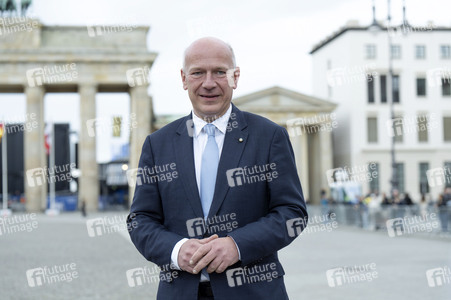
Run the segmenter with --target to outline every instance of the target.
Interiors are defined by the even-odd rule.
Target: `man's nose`
[[[212,73],[208,72],[207,73],[205,79],[203,82],[202,87],[204,87],[206,89],[213,89],[217,85],[214,77]]]

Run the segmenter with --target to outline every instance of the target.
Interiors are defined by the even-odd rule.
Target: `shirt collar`
[[[212,124],[222,133],[225,134],[230,116],[231,114],[232,106],[231,103],[228,109],[225,114],[211,123]],[[198,136],[205,125],[208,124],[206,121],[200,118],[192,111],[192,116],[194,127],[195,137],[199,137]]]

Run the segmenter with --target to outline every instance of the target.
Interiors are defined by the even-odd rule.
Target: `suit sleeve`
[[[293,219],[302,218],[301,227],[301,231],[305,228],[308,218],[306,207],[302,190],[295,163],[294,154],[286,130],[282,128],[278,128],[275,132],[272,140],[269,152],[269,163],[275,163],[278,174],[278,179],[268,182],[269,200],[269,210],[268,214],[257,221],[246,225],[228,234],[234,239],[240,250],[242,264],[245,265],[256,261],[276,252],[291,243],[297,236],[290,235],[287,226],[287,221]]]
[[[167,230],[163,224],[164,218],[162,204],[157,182],[151,183],[147,180],[141,180],[141,184],[136,185],[133,201],[131,207],[130,214],[127,219],[127,224],[132,241],[140,253],[148,260],[153,262],[159,266],[162,266],[171,263],[171,253],[176,243],[184,237]],[[146,176],[139,174],[155,165],[152,152],[150,137],[149,135],[144,142],[139,163],[137,183],[140,180],[139,176]]]

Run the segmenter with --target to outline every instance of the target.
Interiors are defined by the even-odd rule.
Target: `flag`
[[[0,142],[2,138],[2,137],[4,133],[4,124],[2,123],[0,123]]]
[[[52,144],[52,140],[51,142],[52,137],[53,123],[48,123],[45,128],[44,134],[45,132],[44,143],[46,151],[46,154],[49,155],[51,146]]]

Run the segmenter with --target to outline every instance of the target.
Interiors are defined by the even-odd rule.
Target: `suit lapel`
[[[176,156],[176,163],[179,174],[179,177],[182,182],[188,199],[197,217],[202,217],[203,215],[201,203],[197,185],[194,162],[193,143],[193,138],[187,132],[192,132],[192,123],[191,114],[183,119],[176,132],[173,142],[174,149]]]
[[[232,113],[237,120],[229,120],[233,125],[233,121],[237,121],[238,128],[231,127],[230,131],[226,132],[221,156],[219,163],[214,195],[212,204],[209,213],[209,217],[213,216],[217,213],[223,202],[230,187],[229,187],[226,174],[227,170],[232,169],[237,167],[246,144],[248,135],[247,123],[246,122],[243,114],[236,106],[232,104]]]

